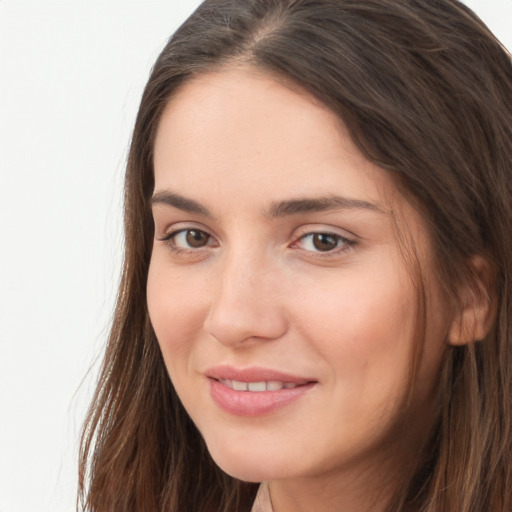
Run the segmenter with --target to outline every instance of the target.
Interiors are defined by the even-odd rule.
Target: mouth
[[[317,380],[300,377],[274,370],[259,368],[236,369],[228,366],[219,366],[209,370],[206,374],[210,383],[210,394],[214,402],[224,411],[237,416],[259,416],[268,414],[282,408],[307,396],[308,392],[318,384]]]
[[[278,391],[284,389],[293,389],[305,384],[299,384],[291,382],[285,382],[272,380],[268,381],[264,381],[248,382],[229,379],[215,379],[223,385],[236,391],[264,392],[267,391]]]

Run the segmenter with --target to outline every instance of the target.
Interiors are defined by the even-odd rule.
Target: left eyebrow
[[[321,212],[334,210],[360,209],[373,211],[384,214],[388,213],[377,204],[357,199],[353,199],[340,196],[327,196],[329,197],[311,198],[301,198],[297,199],[280,201],[272,203],[265,215],[270,218],[276,218],[303,213],[316,212]]]
[[[162,190],[154,193],[154,194],[150,199],[149,203],[151,207],[157,204],[164,204],[181,210],[190,213],[198,214],[208,218],[213,218],[213,215],[208,210],[208,209],[196,201],[166,190]]]

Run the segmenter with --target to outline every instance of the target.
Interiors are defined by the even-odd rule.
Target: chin
[[[230,449],[226,446],[220,447],[207,447],[215,463],[227,474],[239,480],[252,483],[284,478],[289,475],[287,469],[284,464],[277,461],[278,457],[272,454],[265,454],[264,449],[258,450],[257,446],[253,453],[246,450],[238,450]]]

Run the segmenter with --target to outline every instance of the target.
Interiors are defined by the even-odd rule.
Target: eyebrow
[[[327,196],[329,197],[309,198],[302,198],[291,200],[279,201],[272,204],[266,215],[271,218],[281,217],[303,213],[314,212],[321,212],[335,210],[360,209],[375,211],[381,213],[386,213],[380,206],[375,203],[368,202],[363,200],[348,198],[340,196]]]
[[[208,209],[196,201],[168,191],[158,191],[150,198],[150,205],[151,207],[157,204],[165,204],[187,212],[201,215],[209,218],[213,218],[213,216]]]
[[[373,211],[381,213],[386,213],[379,205],[367,201],[339,196],[326,196],[328,197],[308,198],[302,198],[273,202],[268,210],[264,211],[264,215],[272,219],[285,217],[302,213],[317,212],[321,212],[335,210],[360,209]],[[156,204],[165,204],[187,212],[201,215],[208,218],[215,218],[208,209],[195,200],[180,195],[169,191],[158,191],[150,199],[150,207]]]

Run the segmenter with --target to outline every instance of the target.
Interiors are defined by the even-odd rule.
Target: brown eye
[[[338,247],[340,237],[330,234],[320,233],[316,233],[312,235],[312,243],[315,249],[319,251],[325,252],[326,251],[330,251]]]
[[[335,233],[323,232],[309,232],[298,239],[293,245],[293,246],[312,253],[325,253],[326,257],[332,252],[332,255],[337,255],[345,252],[355,245],[355,242],[340,235]]]
[[[187,245],[192,248],[199,248],[203,247],[207,245],[210,237],[208,234],[203,231],[190,229],[191,230],[186,230],[185,240]]]
[[[181,229],[170,233],[159,239],[174,252],[188,251],[187,250],[191,251],[204,248],[208,246],[216,246],[215,241],[213,237],[203,230],[191,228],[192,229]]]

